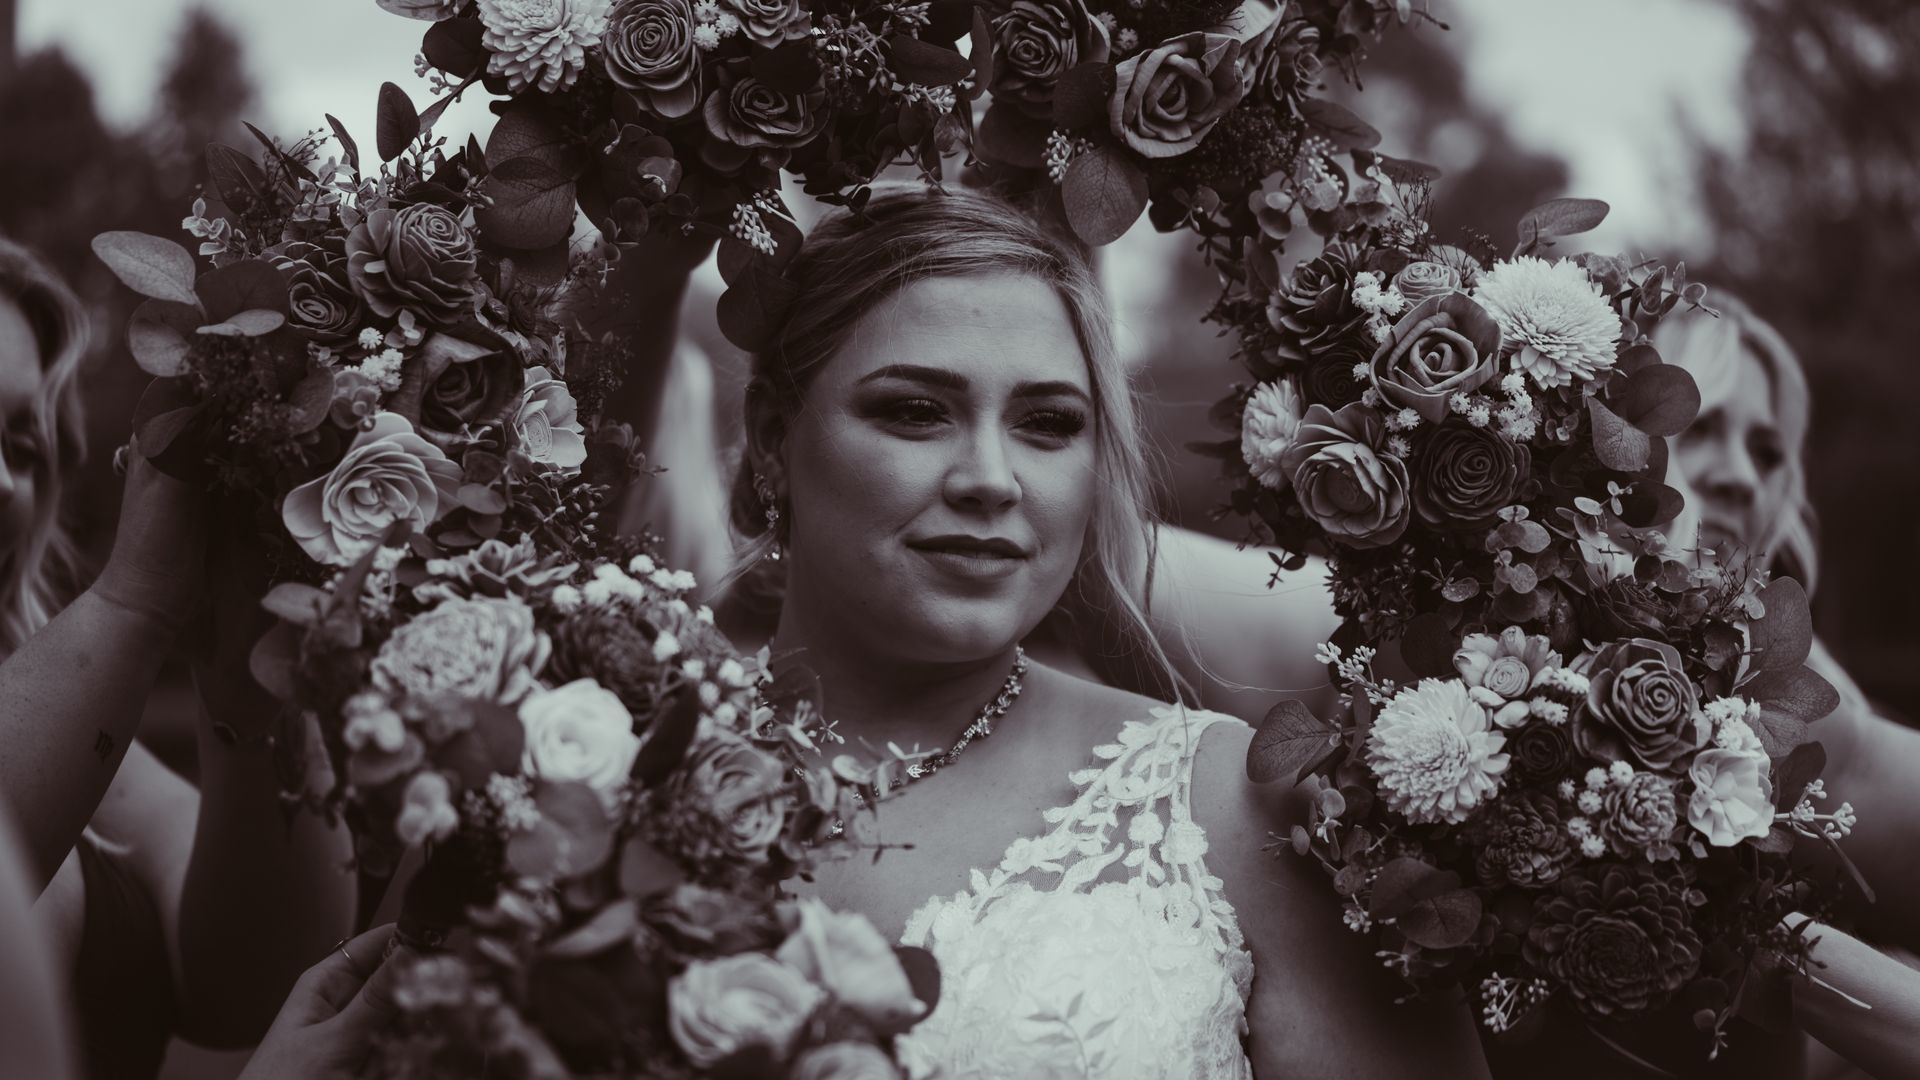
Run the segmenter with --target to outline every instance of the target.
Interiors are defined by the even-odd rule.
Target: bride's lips
[[[910,540],[906,545],[937,568],[953,576],[976,581],[998,580],[1015,573],[1030,556],[1030,552],[1019,544],[1004,538],[953,534]]]

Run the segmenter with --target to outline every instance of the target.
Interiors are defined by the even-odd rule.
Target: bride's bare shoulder
[[[1167,703],[1147,696],[1101,684],[1041,663],[1034,663],[1030,670],[1026,686],[1027,701],[1021,706],[1054,719],[1084,726],[1091,739],[1104,742],[1127,720],[1146,720],[1154,710],[1167,707]]]

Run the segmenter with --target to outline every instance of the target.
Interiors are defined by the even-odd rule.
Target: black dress
[[[83,933],[71,984],[83,1057],[88,1080],[151,1080],[159,1073],[175,1024],[174,985],[161,917],[148,891],[141,886],[118,856],[83,837],[76,849],[85,889]]]

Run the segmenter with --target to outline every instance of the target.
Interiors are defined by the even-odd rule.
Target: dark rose
[[[1110,54],[1106,27],[1089,13],[1081,0],[1002,0],[989,9],[995,56],[990,89],[996,101],[1010,101],[1030,116],[1050,120],[1054,85],[1064,72],[1082,63],[1105,62]]]
[[[1424,523],[1434,527],[1472,529],[1486,526],[1494,520],[1498,511],[1518,501],[1519,488],[1528,475],[1530,451],[1491,430],[1451,421],[1433,430],[1421,444],[1413,459],[1412,496],[1414,509]]]
[[[1116,85],[1108,105],[1112,132],[1136,152],[1148,158],[1174,157],[1194,149],[1221,117],[1238,103],[1247,89],[1238,63],[1241,42],[1223,35],[1200,31],[1179,36],[1122,61],[1116,69]]]
[[[1293,270],[1283,287],[1270,298],[1267,314],[1271,326],[1288,340],[1280,346],[1282,356],[1304,360],[1320,356],[1337,344],[1343,348],[1339,358],[1350,371],[1354,364],[1367,361],[1369,354],[1358,352],[1351,343],[1369,316],[1352,301],[1353,277],[1359,269],[1360,254],[1349,242],[1337,241],[1328,245],[1321,255]],[[1332,407],[1338,407],[1333,401],[1324,401]]]
[[[695,743],[667,785],[666,796],[682,821],[681,847],[696,864],[711,861],[733,868],[757,866],[771,858],[786,826],[787,814],[795,805],[788,772],[779,759],[733,734],[719,734]]]
[[[1572,761],[1572,744],[1565,724],[1531,723],[1508,735],[1507,747],[1512,768],[1517,778],[1526,783],[1552,783],[1567,773]]]
[[[1290,476],[1302,509],[1334,539],[1356,548],[1380,547],[1395,542],[1405,530],[1409,520],[1406,466],[1398,459],[1379,450],[1385,438],[1385,424],[1377,411],[1362,405],[1351,405],[1334,412],[1321,405],[1311,406],[1302,420],[1293,443],[1282,456],[1281,469]]]
[[[1588,590],[1587,601],[1580,613],[1581,632],[1592,640],[1606,640],[1663,633],[1666,625],[1664,614],[1667,605],[1651,585],[1631,576],[1623,576]]]
[[[1673,780],[1656,774],[1639,772],[1627,784],[1611,787],[1605,797],[1600,832],[1615,855],[1623,857],[1645,857],[1655,861],[1671,860],[1679,856],[1673,838],[1679,818]]]
[[[1512,884],[1526,889],[1551,884],[1576,858],[1577,850],[1554,798],[1538,791],[1523,791],[1500,800],[1475,824],[1468,838],[1475,849],[1475,868],[1482,882],[1491,885]]]
[[[1701,941],[1690,924],[1684,884],[1667,879],[1645,864],[1629,866],[1614,865],[1564,875],[1548,894],[1538,897],[1524,949],[1525,960],[1556,978],[1584,1012],[1596,1017],[1629,1017],[1660,1007],[1698,972],[1702,951]]]
[[[1368,386],[1368,381],[1356,372],[1356,367],[1362,362],[1357,352],[1346,356],[1336,349],[1332,354],[1313,361],[1303,373],[1301,386],[1303,399],[1309,404],[1321,404],[1335,410],[1359,402]]]
[[[799,0],[723,0],[723,5],[738,15],[745,35],[750,41],[770,49],[790,40],[802,39],[810,36],[811,26],[809,14],[802,7]]]
[[[817,135],[824,120],[825,94],[818,84],[801,94],[790,94],[773,88],[735,65],[723,65],[717,69],[719,85],[709,92],[704,104],[704,116],[709,132],[719,140],[739,148],[793,149],[808,143]]]
[[[279,268],[289,273],[290,326],[304,337],[324,346],[340,346],[352,343],[369,317],[369,308],[352,286],[348,259],[341,237],[330,236],[317,243],[296,241],[285,245],[277,264]]]
[[[1679,651],[1664,642],[1636,638],[1604,645],[1585,668],[1590,681],[1587,701],[1574,712],[1573,738],[1581,753],[1602,761],[1631,760],[1655,771],[1670,769],[1677,760],[1704,745],[1711,734],[1711,724],[1699,710],[1697,689],[1685,673]]]
[[[372,310],[384,317],[393,317],[404,307],[431,322],[445,322],[474,307],[476,253],[472,237],[454,216],[442,207],[421,203],[398,209],[382,209],[371,212],[346,238],[350,281]]]
[[[389,402],[390,410],[415,422],[418,433],[442,448],[466,442],[489,426],[503,425],[518,404],[525,379],[521,363],[512,354],[461,339],[447,332],[430,335],[404,367],[401,386]]]
[[[1438,424],[1449,415],[1449,400],[1455,393],[1470,393],[1496,377],[1501,343],[1500,325],[1479,303],[1462,293],[1450,293],[1421,301],[1397,320],[1388,339],[1380,345],[1370,363],[1372,384],[1394,408],[1412,408],[1426,421]]]
[[[1248,94],[1271,100],[1284,100],[1290,95],[1311,90],[1319,81],[1321,65],[1316,51],[1320,42],[1320,31],[1304,19],[1282,16],[1271,21],[1265,29],[1247,41],[1243,49],[1243,66],[1249,86]]]
[[[619,0],[608,16],[608,26],[602,41],[608,74],[615,82],[634,91],[644,105],[661,116],[672,119],[690,114],[700,103],[702,67],[692,37],[695,22],[689,0]]]
[[[642,908],[642,920],[662,936],[670,947],[681,953],[708,956],[723,956],[749,951],[771,951],[787,936],[776,912],[745,897],[684,882],[669,891],[647,899]]]
[[[503,419],[514,403],[518,385],[523,379],[520,366],[511,355],[491,353],[475,360],[452,363],[431,386],[424,399],[423,425],[427,430],[460,433],[474,431]]]

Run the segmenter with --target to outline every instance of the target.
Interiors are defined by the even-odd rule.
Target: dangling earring
[[[779,526],[782,516],[776,495],[770,482],[764,474],[756,472],[753,478],[754,489],[762,504],[764,517],[768,534],[773,540],[773,545],[766,558],[772,561],[779,561],[782,555],[779,538]]]

